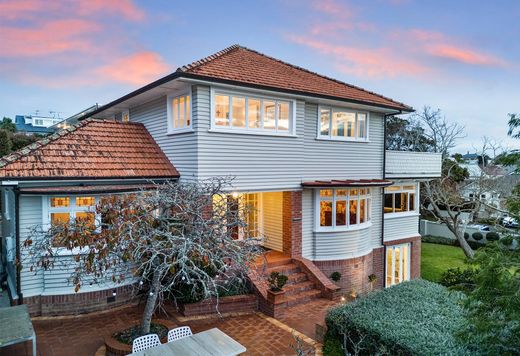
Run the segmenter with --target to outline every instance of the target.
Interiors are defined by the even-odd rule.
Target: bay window
[[[168,111],[168,126],[170,132],[180,131],[184,131],[191,128],[191,100],[189,94],[183,94],[185,95],[173,96],[168,96],[168,103],[167,107]]]
[[[389,287],[393,285],[397,284],[410,279],[410,244],[410,243],[392,246],[388,246],[386,249],[386,286]]]
[[[384,210],[385,214],[401,213],[412,212],[416,212],[416,184],[410,185],[395,185],[385,188],[384,201]]]
[[[368,114],[365,112],[359,112],[336,108],[328,107],[319,107],[319,119],[318,138],[348,140],[366,141],[368,137]]]
[[[223,130],[228,129],[252,133],[283,134],[294,134],[293,105],[293,101],[250,95],[235,94],[217,91],[213,93],[212,120],[212,128],[216,130]]]
[[[371,217],[370,208],[371,199],[369,189],[365,188],[332,188],[330,189],[321,189],[317,190],[316,197],[317,204],[316,208],[317,216],[316,230],[339,230],[351,228],[360,227],[369,222]]]

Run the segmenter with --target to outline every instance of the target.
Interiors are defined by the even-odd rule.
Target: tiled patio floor
[[[33,320],[37,336],[38,355],[43,356],[60,356],[65,355],[92,356],[99,347],[103,345],[103,336],[132,324],[138,322],[140,315],[138,308],[131,307],[109,312],[86,315],[72,318],[53,318],[46,320]],[[247,348],[247,355],[296,355],[291,346],[296,342],[290,332],[279,327],[260,315],[250,314],[219,319],[207,319],[187,321],[179,324],[190,326],[195,333],[212,328],[217,327],[235,339]],[[327,300],[319,299],[312,302],[289,309],[284,317],[279,319],[284,323],[310,337],[314,338],[315,324],[322,321],[325,310],[335,303]],[[31,354],[31,347],[28,342],[26,345],[16,345],[0,349],[0,356],[23,356]]]

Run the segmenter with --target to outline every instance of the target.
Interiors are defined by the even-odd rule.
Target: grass
[[[454,268],[458,267],[465,268],[466,266],[465,262],[466,258],[463,251],[460,247],[428,243],[422,243],[421,262],[421,278],[434,282],[439,282],[443,272],[450,268]]]

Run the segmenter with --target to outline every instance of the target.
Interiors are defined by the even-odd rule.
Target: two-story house
[[[364,293],[371,288],[369,277],[374,274],[378,288],[420,276],[420,237],[418,231],[419,181],[440,176],[440,156],[435,154],[385,151],[385,118],[390,115],[411,112],[412,108],[394,100],[284,62],[243,47],[236,45],[183,67],[88,114],[91,118],[42,142],[0,160],[4,218],[13,223],[4,224],[3,262],[12,288],[12,296],[37,305],[35,313],[54,314],[69,310],[93,310],[116,300],[116,304],[124,302],[125,286],[86,286],[78,296],[66,279],[66,270],[31,273],[23,269],[16,274],[10,265],[16,256],[23,257],[20,245],[26,237],[27,229],[34,224],[48,224],[88,213],[100,195],[131,190],[143,185],[150,179],[199,180],[216,176],[233,176],[234,180],[229,202],[240,197],[256,208],[247,215],[248,229],[237,238],[262,237],[265,250],[275,251],[300,264],[316,284],[331,286],[328,276],[339,271],[343,277],[336,284],[346,292]],[[302,288],[297,294],[313,293]]]

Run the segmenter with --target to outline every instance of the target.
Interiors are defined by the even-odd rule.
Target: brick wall
[[[302,191],[283,191],[283,253],[292,257],[299,257],[302,253]]]
[[[223,297],[218,300],[218,312],[223,313],[230,313],[253,312],[257,310],[257,296],[253,294],[249,295],[242,295]],[[196,303],[180,304],[179,306],[179,310],[185,317],[192,316],[213,314],[217,314],[217,306],[216,299],[210,299]]]

